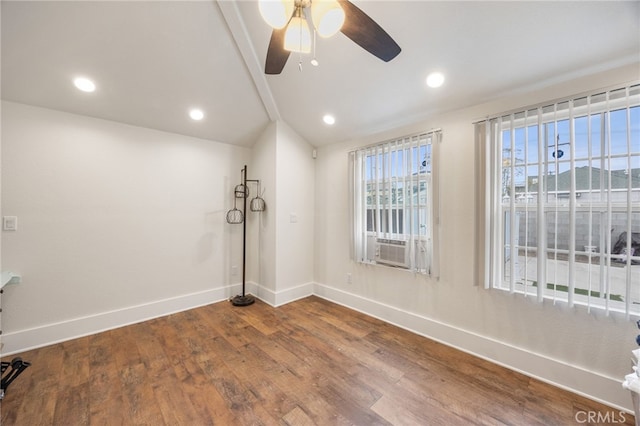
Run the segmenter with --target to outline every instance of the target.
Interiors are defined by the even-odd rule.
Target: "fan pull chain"
[[[299,53],[299,60],[298,67],[300,72],[302,72],[302,37],[303,33],[302,29],[302,25],[301,24],[300,29],[299,46],[300,44]],[[303,21],[306,22],[306,21],[307,20]]]
[[[313,32],[313,58],[311,61],[311,63],[312,65],[317,67],[319,63],[318,62],[316,58],[316,30],[314,25]]]

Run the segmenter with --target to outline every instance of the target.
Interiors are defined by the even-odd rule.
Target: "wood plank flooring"
[[[590,412],[601,413],[601,419],[616,419],[616,423],[635,424],[632,416],[543,383],[316,297],[311,297],[274,309],[259,301],[248,307],[234,307],[227,301],[23,353],[20,357],[33,364],[10,385],[0,406],[2,425],[332,425],[576,425]]]

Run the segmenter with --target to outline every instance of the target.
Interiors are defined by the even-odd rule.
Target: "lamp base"
[[[255,301],[254,297],[250,295],[237,295],[231,299],[231,303],[235,306],[247,306],[253,304]]]

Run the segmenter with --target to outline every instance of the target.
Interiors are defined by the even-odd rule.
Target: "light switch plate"
[[[6,231],[16,231],[17,229],[17,216],[3,216],[3,230]]]

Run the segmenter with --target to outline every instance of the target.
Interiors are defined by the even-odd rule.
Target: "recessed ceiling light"
[[[86,92],[94,92],[96,88],[95,83],[89,79],[84,77],[78,77],[74,79],[74,85],[80,90]]]
[[[191,109],[189,113],[190,118],[197,121],[201,120],[204,118],[204,114],[202,110],[198,109]]]
[[[426,82],[429,87],[436,88],[442,86],[444,82],[445,78],[443,74],[439,72],[434,72],[430,74],[429,74],[426,80]]]
[[[335,117],[331,115],[328,114],[323,117],[323,120],[327,125],[331,125],[335,124]]]

